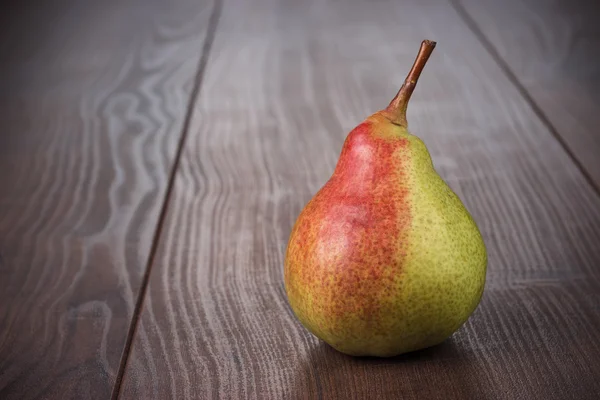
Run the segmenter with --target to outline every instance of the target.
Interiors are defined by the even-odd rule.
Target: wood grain
[[[512,0],[500,2],[492,0],[454,0],[482,34],[501,58],[507,63],[508,67],[554,127],[568,148],[580,162],[598,188],[600,188],[600,117],[600,32],[600,2],[587,0]]]
[[[581,399],[598,398],[600,366],[600,270],[600,200],[568,156],[449,3],[431,0],[383,1],[350,0],[346,1],[227,0],[175,184],[147,295],[122,385],[121,398],[344,399],[416,398],[439,399]],[[303,206],[330,176],[347,132],[371,113],[386,106],[407,73],[422,38],[438,40],[438,46],[424,72],[409,109],[409,126],[426,142],[438,170],[460,196],[480,226],[489,250],[488,284],[482,303],[470,321],[442,346],[392,359],[362,359],[343,356],[317,340],[299,325],[287,305],[282,280],[283,255],[292,224]]]
[[[163,2],[134,0],[95,2],[64,0],[60,1],[4,4],[0,19],[0,124],[2,131],[0,135],[0,399],[109,399],[116,376],[150,249],[200,55],[211,4],[180,0],[170,5]]]

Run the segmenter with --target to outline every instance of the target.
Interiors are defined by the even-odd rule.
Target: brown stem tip
[[[421,45],[420,49],[413,65],[398,93],[386,108],[385,113],[392,123],[406,128],[408,126],[406,118],[406,114],[408,103],[426,63],[436,45],[436,42],[428,40],[424,40]]]

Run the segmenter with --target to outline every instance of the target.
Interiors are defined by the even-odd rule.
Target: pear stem
[[[407,128],[408,126],[406,115],[408,103],[426,63],[436,45],[436,42],[428,40],[424,40],[421,45],[420,49],[413,65],[397,95],[393,99],[385,110],[385,114],[390,120],[394,124]]]

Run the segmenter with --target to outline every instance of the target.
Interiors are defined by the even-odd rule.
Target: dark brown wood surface
[[[600,196],[593,186],[597,168],[594,106],[595,60],[576,43],[598,43],[598,30],[578,26],[593,20],[579,8],[564,19],[558,11],[568,9],[567,0],[506,2],[509,11],[491,1],[385,0],[259,0],[173,1],[111,0],[97,4],[76,0],[9,6],[0,16],[0,399],[388,399],[597,399],[600,395]],[[288,308],[282,281],[283,258],[291,227],[303,206],[331,175],[347,132],[368,115],[387,105],[404,79],[422,39],[439,41],[409,106],[410,129],[426,142],[439,173],[461,197],[481,228],[489,253],[488,279],[482,303],[467,324],[441,346],[390,359],[354,358],[342,355],[307,333]],[[572,75],[566,82],[554,82],[563,72]],[[532,66],[521,61],[530,55]]]
[[[600,187],[600,26],[600,2],[592,0],[509,0],[505,1],[485,0],[452,0],[466,17],[472,29],[479,34],[483,35],[493,50],[503,61],[510,74],[534,101],[545,119],[553,126],[568,150],[576,155],[597,187]]]
[[[62,0],[49,2],[2,3],[0,23],[0,399],[109,399],[116,379],[169,176],[199,60],[210,11],[210,3],[108,0],[100,2]]]
[[[140,321],[121,389],[121,398],[287,398],[375,398],[572,399],[595,398],[600,394],[600,299],[599,286],[600,199],[560,144],[448,2],[411,0],[403,2],[257,0],[253,2],[226,1],[176,181]],[[410,126],[427,143],[439,172],[460,196],[479,223],[489,250],[488,284],[482,303],[470,321],[443,346],[393,359],[356,359],[339,354],[306,332],[289,311],[282,283],[282,266],[289,230],[302,207],[331,174],[346,133],[366,116],[385,106],[400,85],[422,38],[437,39],[439,44],[423,75],[409,111]]]

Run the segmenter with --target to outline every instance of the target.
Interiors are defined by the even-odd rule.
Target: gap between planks
[[[182,129],[178,142],[174,160],[169,176],[167,186],[153,238],[140,289],[133,313],[115,382],[111,396],[112,400],[119,399],[122,381],[128,362],[132,343],[136,333],[141,312],[146,295],[151,272],[165,220],[174,185],[175,177],[179,168],[181,156],[186,142],[194,109],[200,93],[206,68],[223,6],[223,0],[215,0],[209,19],[206,36],[202,47],[197,69],[194,79],[192,90],[190,95]]]
[[[460,2],[460,0],[448,0],[451,5],[468,28],[482,45],[491,57],[497,64],[525,101],[531,108],[533,112],[556,140],[581,173],[586,181],[594,191],[599,198],[600,196],[600,188],[586,168],[573,151],[543,110],[534,99],[510,67],[508,63],[500,54],[496,48],[483,32],[475,20]]]

